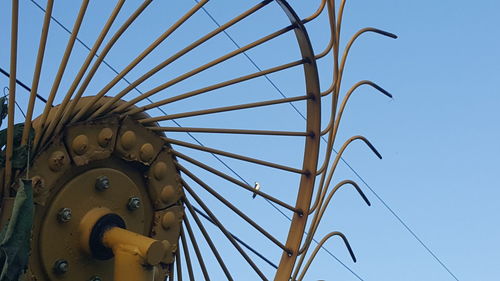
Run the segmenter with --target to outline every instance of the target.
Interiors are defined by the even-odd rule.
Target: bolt
[[[106,176],[101,176],[96,179],[95,188],[100,191],[102,191],[107,190],[110,186],[110,181],[108,177]]]
[[[96,276],[91,277],[89,280],[90,281],[102,281],[101,277],[96,275]]]
[[[68,261],[67,261],[63,259],[60,259],[55,262],[53,267],[54,273],[58,274],[62,274],[66,273],[69,269],[69,265]]]
[[[64,223],[69,222],[71,220],[72,214],[72,210],[69,208],[63,208],[59,211],[58,216],[58,218],[59,222]]]
[[[141,206],[141,203],[140,198],[136,197],[130,197],[128,202],[127,207],[130,211],[133,211],[137,209]]]

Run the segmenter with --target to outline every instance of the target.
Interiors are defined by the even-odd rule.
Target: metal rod
[[[186,262],[187,268],[188,270],[189,280],[193,281],[195,280],[192,265],[190,255],[187,243],[185,234],[182,226],[181,228],[181,242],[183,247],[184,255]]]
[[[277,265],[276,265],[257,251],[250,246],[246,243],[233,234],[230,235],[235,239],[235,240],[246,248],[260,258],[267,263],[272,267],[276,269],[277,269]],[[216,225],[214,221],[200,210],[195,207],[192,208],[200,215],[213,224]]]
[[[209,1],[207,0],[202,1],[191,9],[182,17],[178,20],[168,29],[152,43],[137,57],[115,77],[102,89],[98,92],[91,102],[86,105],[73,117],[72,121],[76,121],[86,114],[91,107],[91,105],[96,103],[114,86],[128,73],[148,55],[167,38],[180,26],[186,21],[204,5]]]
[[[92,113],[91,118],[96,116],[107,110],[114,104],[130,91],[134,88],[159,71],[182,56],[190,51],[226,29],[262,8],[271,2],[271,0],[266,0],[259,3],[258,4],[229,21],[220,27],[210,32],[201,38],[186,47],[161,63],[133,82],[122,91],[116,95],[110,100],[102,106],[96,111]],[[82,116],[85,112],[82,112]]]
[[[356,262],[356,258],[352,249],[345,235],[340,232],[335,231],[328,234],[319,242],[305,266],[301,274],[298,279],[298,281],[299,281],[303,280],[304,276],[309,268],[316,255],[319,250],[328,239],[334,236],[340,236],[349,252],[350,255],[354,262]]]
[[[209,281],[210,279],[205,263],[203,259],[203,256],[200,250],[189,221],[186,215],[183,216],[184,225],[187,229],[190,240],[196,255],[201,268],[201,270],[204,276],[204,280],[205,280]]]
[[[63,112],[67,110],[67,106],[71,99],[75,91],[82,79],[101,45],[124,4],[126,0],[118,0],[112,12],[109,16],[105,24],[101,30],[100,34],[99,34],[85,60],[67,92],[56,112],[45,132],[42,142],[43,143],[51,136],[57,124],[61,123]]]
[[[36,63],[31,86],[30,95],[25,121],[25,125],[23,129],[21,145],[24,145],[28,143],[29,133],[31,128],[31,124],[32,120],[34,107],[36,100],[40,78],[43,61],[46,45],[50,23],[50,21],[53,9],[54,0],[48,0],[47,3],[45,16],[39,43]]]
[[[74,23],[72,33],[69,39],[62,59],[60,64],[49,95],[48,100],[46,104],[39,123],[39,131],[35,135],[33,147],[34,151],[35,151],[44,132],[45,128],[45,124],[53,103],[57,91],[60,85],[61,80],[72,52],[75,41],[85,14],[90,0],[83,0],[77,17]]]
[[[228,280],[232,281],[233,279],[228,269],[215,246],[202,222],[200,220],[197,214],[194,210],[192,206],[187,198],[184,198],[184,202],[190,213],[194,219],[197,225],[214,255],[225,275]]]
[[[188,78],[189,78],[201,72],[227,60],[235,56],[253,48],[271,40],[280,36],[294,29],[295,28],[294,24],[286,27],[261,38],[245,46],[228,53],[212,61],[194,69],[165,83],[158,86],[149,91],[144,93],[137,97],[129,101],[122,104],[111,112],[120,112],[157,93]]]
[[[209,86],[196,90],[165,99],[140,107],[132,108],[126,113],[130,115],[136,113],[154,108],[174,102],[195,96],[200,94],[209,92],[214,90],[232,85],[269,74],[273,73],[296,66],[306,63],[302,60],[298,60],[290,63],[267,69],[268,70],[261,71],[226,81]]]
[[[175,262],[176,266],[177,278],[178,281],[182,281],[182,269],[180,253],[180,250],[179,247],[175,253]]]
[[[3,188],[3,197],[10,197],[10,187],[12,172],[12,159],[14,144],[14,121],[16,85],[17,65],[18,32],[19,1],[20,0],[12,0],[11,38],[10,61],[9,93],[7,134],[6,149],[5,170]]]
[[[188,156],[176,150],[172,150],[172,153],[176,156],[185,160],[218,176],[243,188],[251,192],[269,200],[285,208],[294,212],[300,212],[296,208],[278,199],[259,190],[257,190],[251,186],[215,169]]]
[[[166,142],[190,148],[208,152],[221,155],[232,158],[265,166],[267,166],[295,173],[301,174],[305,174],[306,172],[302,170],[282,165],[253,158],[245,156],[227,152],[220,150],[206,147],[172,139],[166,137],[162,137]]]
[[[72,114],[84,92],[87,88],[92,79],[100,66],[102,62],[103,63],[106,56],[117,41],[122,35],[129,27],[142,13],[152,2],[152,0],[145,0],[127,19],[120,27],[106,45],[102,51],[97,58],[82,84],[79,88],[74,98],[69,105],[65,110],[63,117],[55,130],[59,131],[64,124],[70,119]],[[91,106],[95,104],[94,103],[90,102],[85,105]]]
[[[289,252],[290,250],[277,239],[255,222],[254,221],[217,192],[207,184],[184,167],[178,163],[176,163],[177,168],[202,187],[207,191],[230,209],[258,231],[283,250]]]
[[[196,116],[210,114],[219,113],[237,110],[253,108],[259,107],[279,104],[293,102],[310,99],[312,96],[305,95],[301,96],[286,98],[257,102],[222,107],[209,109],[200,110],[182,113],[172,114],[165,116],[154,117],[142,119],[139,120],[140,123],[145,124],[155,122]]]
[[[221,231],[247,262],[252,268],[260,277],[263,280],[268,280],[258,267],[257,267],[253,261],[243,250],[237,242],[231,235],[231,234],[223,225],[205,204],[201,199],[191,188],[185,181],[181,179],[183,185],[185,189],[193,198],[204,211],[212,220],[215,224]]]
[[[302,132],[282,131],[260,130],[235,129],[213,128],[204,128],[182,127],[146,127],[152,131],[171,132],[185,132],[208,133],[235,134],[263,135],[284,136],[312,136],[312,133],[308,132]]]

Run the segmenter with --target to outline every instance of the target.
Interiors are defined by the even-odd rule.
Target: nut
[[[133,148],[135,146],[136,142],[136,134],[132,131],[129,130],[122,134],[120,141],[122,146],[125,150],[129,150]]]
[[[57,216],[58,220],[62,223],[66,223],[70,221],[72,217],[72,210],[69,208],[62,208],[59,212]]]
[[[95,188],[100,191],[102,191],[107,190],[110,186],[110,182],[108,177],[106,176],[101,176],[96,179]]]
[[[140,157],[142,161],[146,162],[151,160],[154,156],[154,149],[151,143],[146,143],[142,145],[140,151]]]
[[[127,207],[130,211],[133,211],[139,209],[141,205],[141,201],[140,198],[136,197],[130,197],[128,202]]]
[[[72,143],[72,148],[74,152],[78,155],[82,155],[86,152],[88,147],[89,141],[87,136],[82,134],[75,137]]]
[[[63,259],[58,259],[54,264],[53,269],[54,273],[58,274],[62,274],[66,273],[69,269],[69,265],[68,261],[67,261]]]
[[[98,136],[98,143],[102,148],[107,147],[110,143],[113,137],[113,130],[109,128],[103,128],[100,132]]]

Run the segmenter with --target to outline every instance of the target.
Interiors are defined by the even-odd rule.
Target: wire
[[[427,251],[456,281],[460,281],[456,276],[444,263],[419,237],[404,221],[381,197],[361,176],[342,156],[341,158],[342,162],[363,182],[374,195],[383,205],[403,226]],[[287,97],[279,88],[268,76],[269,75],[264,75],[265,78],[272,86],[282,97],[287,98]],[[242,53],[249,61],[258,71],[263,71],[252,58],[245,52]],[[205,7],[202,7],[202,9],[213,22],[219,27],[221,26],[215,18],[207,11]],[[223,32],[238,49],[242,47],[228,34],[225,29]],[[298,114],[306,121],[306,117],[299,110],[296,106],[291,103],[289,103]],[[343,266],[348,269],[354,274],[361,280],[361,278],[357,275],[345,265]],[[338,151],[333,148],[331,149],[336,153],[334,154],[338,154]],[[322,140],[326,142],[326,139],[322,135]],[[340,262],[332,253],[331,255]],[[192,0],[198,3],[198,0]],[[323,246],[322,248],[328,252]],[[287,216],[288,220],[290,218]],[[313,240],[317,243],[319,242]]]

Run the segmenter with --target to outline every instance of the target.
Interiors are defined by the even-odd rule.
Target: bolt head
[[[110,181],[108,177],[106,176],[101,176],[96,179],[95,188],[100,191],[102,191],[107,190],[110,186]]]
[[[141,201],[140,198],[136,197],[131,197],[128,202],[127,207],[131,211],[139,209],[141,205]]]
[[[70,221],[72,216],[72,210],[69,208],[62,208],[59,212],[58,214],[58,218],[59,222],[64,223],[66,223]]]
[[[102,278],[99,276],[94,276],[90,278],[89,281],[102,281]]]
[[[54,273],[58,274],[62,274],[66,273],[69,269],[69,265],[68,261],[67,261],[63,259],[58,259],[54,264],[54,268],[53,266]]]

